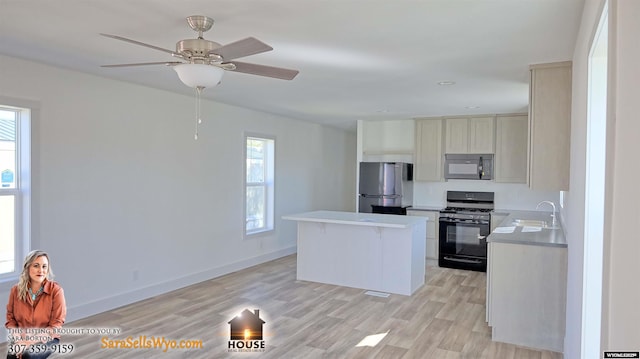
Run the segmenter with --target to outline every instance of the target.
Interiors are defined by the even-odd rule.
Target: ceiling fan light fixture
[[[224,72],[224,70],[216,66],[201,64],[178,64],[173,67],[181,81],[187,86],[194,88],[207,88],[214,87],[220,82]]]

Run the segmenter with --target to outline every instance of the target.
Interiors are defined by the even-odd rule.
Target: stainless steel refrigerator
[[[413,189],[413,167],[411,163],[391,162],[361,162],[359,170],[359,212],[369,213],[373,212],[380,213],[396,213],[393,209],[405,209],[412,205]]]

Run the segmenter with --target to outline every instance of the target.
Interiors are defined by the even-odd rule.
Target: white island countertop
[[[408,228],[418,223],[424,223],[428,219],[425,217],[381,214],[332,211],[322,210],[318,211],[308,212],[283,216],[282,218],[286,220],[291,220],[311,222],[355,225],[364,226],[399,228]]]

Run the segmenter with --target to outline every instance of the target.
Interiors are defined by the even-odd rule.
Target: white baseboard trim
[[[155,296],[221,276],[273,260],[296,253],[297,247],[293,246],[251,258],[241,260],[237,262],[179,278],[127,292],[118,294],[110,297],[79,305],[73,306],[67,308],[67,314],[66,323],[81,319],[126,305]]]
[[[426,258],[426,265],[432,267],[438,267],[438,259],[428,258]]]

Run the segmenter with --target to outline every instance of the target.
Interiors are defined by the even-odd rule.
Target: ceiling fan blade
[[[177,56],[178,54],[174,51],[162,48],[152,45],[119,36],[115,35],[100,33],[100,35],[111,38],[123,41],[142,46],[147,47],[153,49],[171,54],[173,56]]]
[[[127,67],[136,66],[157,65],[173,65],[182,64],[182,62],[169,62],[163,61],[165,62],[155,62],[137,63],[121,64],[105,65],[101,65],[101,67],[113,68],[114,67]]]
[[[237,62],[233,62],[236,68],[232,71],[238,72],[269,77],[287,80],[292,80],[299,72],[298,70],[294,70],[276,67],[241,62]]]
[[[252,37],[251,37],[222,46],[211,51],[210,52],[221,56],[225,62],[238,58],[273,50],[272,47]]]

